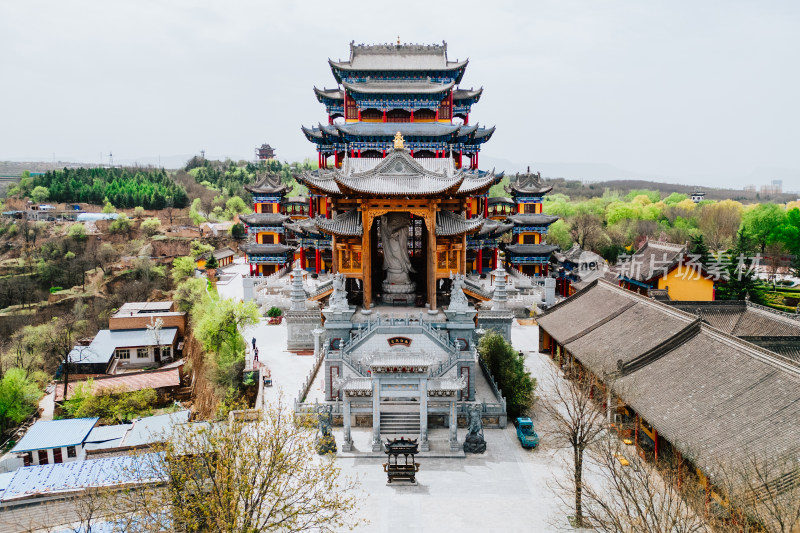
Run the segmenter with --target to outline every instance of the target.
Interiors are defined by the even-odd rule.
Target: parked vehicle
[[[517,428],[517,436],[523,448],[535,448],[539,443],[539,435],[535,432],[533,423],[531,419],[527,417],[520,417],[515,420],[515,424]]]

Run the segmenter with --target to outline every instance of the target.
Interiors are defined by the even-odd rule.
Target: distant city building
[[[756,185],[752,184],[748,184],[743,187],[743,191],[755,193],[757,190]]]

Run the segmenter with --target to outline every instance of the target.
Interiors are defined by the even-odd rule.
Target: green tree
[[[525,370],[523,358],[498,332],[490,331],[479,340],[478,352],[492,375],[506,397],[508,415],[513,418],[521,416],[527,412],[534,402],[534,393],[536,386],[536,380]]]
[[[145,213],[145,211],[143,207],[142,206],[138,206],[134,208],[134,216],[136,219],[140,219],[144,217]]]
[[[207,260],[205,264],[206,269],[214,269],[218,268],[219,265],[217,260],[213,253],[210,253]]]
[[[31,192],[31,198],[34,203],[41,203],[47,200],[49,196],[49,188],[41,186],[36,186]]]
[[[196,260],[202,256],[208,253],[213,252],[214,247],[201,242],[202,241],[194,240],[190,243],[190,256]]]
[[[247,205],[242,198],[238,196],[234,196],[226,201],[226,210],[229,214],[231,219],[235,214],[247,213],[249,210]]]
[[[106,197],[104,201],[102,212],[106,214],[116,213],[116,209]]]
[[[93,392],[94,384],[91,379],[86,382],[76,385],[71,396],[64,404],[64,409],[71,418],[85,418],[100,417],[103,424],[111,424],[129,422],[138,417],[150,416],[157,401],[157,392],[153,389],[144,389],[136,391],[127,392],[123,390],[104,390],[97,392]]]
[[[746,229],[748,234],[753,240],[759,248],[759,250],[763,255],[766,250],[766,246],[777,240],[779,235],[778,228],[784,224],[786,215],[782,207],[776,204],[768,203],[760,204],[745,212],[742,218],[743,225]]]
[[[193,276],[196,266],[195,262],[191,257],[185,256],[174,258],[172,265],[172,276],[173,280],[176,285]]]
[[[39,386],[26,371],[18,368],[12,368],[7,371],[0,381],[0,431],[4,431],[10,427],[21,423],[36,411],[41,392]]]
[[[231,235],[233,238],[238,240],[244,238],[245,234],[244,226],[240,223],[235,223],[231,228]]]

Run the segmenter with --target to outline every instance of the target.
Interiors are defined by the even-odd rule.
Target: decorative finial
[[[398,34],[397,41],[397,45],[399,46],[401,44],[400,37]]]
[[[395,136],[394,139],[394,149],[397,150],[403,150],[404,148],[404,140],[402,134],[398,131]]]

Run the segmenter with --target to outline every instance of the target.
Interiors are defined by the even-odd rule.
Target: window
[[[140,359],[145,359],[149,358],[149,352],[148,348],[138,348],[137,351],[137,358]]]
[[[70,458],[75,458],[77,457],[76,448],[75,446],[68,446],[67,449],[67,457]]]
[[[53,462],[56,464],[61,463],[63,462],[62,457],[62,452],[61,448],[54,448],[53,451]]]
[[[166,345],[161,347],[161,357],[163,358],[167,358],[167,359],[171,357],[171,353],[172,347],[171,345]]]
[[[24,466],[30,466],[32,463],[33,457],[31,452],[26,452],[23,456],[23,460]]]
[[[115,352],[115,356],[119,359],[130,359],[130,350],[128,349],[116,349]]]
[[[38,450],[38,461],[40,465],[45,465],[49,463],[48,458],[48,454],[47,450]]]

